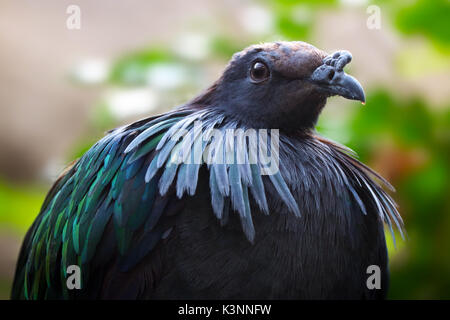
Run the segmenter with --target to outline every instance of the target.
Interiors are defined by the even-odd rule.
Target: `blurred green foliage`
[[[169,49],[152,47],[148,49],[144,49],[125,55],[116,61],[110,73],[110,81],[115,84],[124,85],[138,85],[145,83],[146,71],[150,66],[159,63],[167,63],[174,62],[175,58],[173,54]]]
[[[326,7],[335,7],[338,1],[334,0],[306,0],[302,1],[290,0],[284,0],[278,1],[273,0],[268,1],[275,16],[276,26],[277,31],[287,40],[292,40],[307,39],[313,26],[313,22],[315,18],[315,15],[318,9]]]
[[[448,0],[420,0],[418,1],[413,1],[412,4],[404,1],[404,5],[400,5],[398,10],[396,13],[395,23],[399,30],[408,34],[420,33],[435,41],[448,46],[450,45],[450,4]]]
[[[39,186],[17,185],[0,180],[0,227],[9,229],[19,233],[24,233],[30,226],[39,211],[46,193],[46,190]]]
[[[397,245],[395,249],[389,235],[387,235],[391,265],[391,280],[390,299],[450,298],[450,105],[435,106],[421,98],[400,98],[396,92],[385,85],[367,93],[367,107],[350,109],[341,115],[339,121],[325,115],[319,120],[318,131],[328,137],[346,144],[358,153],[362,161],[379,171],[396,187],[397,191],[393,196],[400,205],[400,211],[405,221],[408,239],[403,242],[397,234]],[[375,4],[381,6],[383,17],[388,16],[392,25],[405,37],[424,37],[423,51],[406,52],[399,60],[398,67],[403,76],[411,77],[425,71],[415,65],[418,59],[427,60],[426,70],[448,67],[450,38],[450,1],[444,0],[388,1],[375,0],[366,5]],[[105,84],[117,88],[148,85],[148,72],[151,67],[162,64],[174,64],[201,71],[188,79],[204,78],[202,68],[212,61],[224,64],[234,52],[249,44],[266,40],[265,36],[233,35],[220,33],[211,35],[209,43],[210,51],[207,60],[193,61],[176,53],[169,43],[156,45],[126,54],[114,61]],[[260,1],[270,12],[274,18],[273,34],[287,40],[310,40],[317,14],[323,9],[339,10],[343,2],[330,0],[315,1],[275,0]],[[38,212],[47,188],[19,186],[0,180],[0,226],[13,229],[23,234]],[[81,137],[68,156],[67,160],[78,158],[107,130],[119,125],[121,121],[111,111],[107,101],[100,101],[93,111],[90,131]],[[174,88],[161,94],[167,96],[183,96],[187,91],[191,95],[205,85],[201,81],[196,84],[189,83],[188,89]],[[0,296],[8,296],[2,292],[6,286],[0,285]]]

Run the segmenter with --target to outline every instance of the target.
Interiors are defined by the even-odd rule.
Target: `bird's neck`
[[[314,132],[318,118],[322,110],[325,105],[326,99],[319,101],[303,101],[296,106],[290,109],[280,107],[276,112],[262,110],[252,106],[242,106],[241,110],[236,105],[228,106],[216,103],[211,95],[206,95],[195,99],[185,107],[194,110],[211,109],[224,117],[225,121],[233,122],[239,127],[258,129],[278,129],[288,135],[297,135],[299,132],[307,134]]]

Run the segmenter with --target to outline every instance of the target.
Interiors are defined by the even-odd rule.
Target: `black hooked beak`
[[[319,86],[324,91],[330,95],[339,95],[348,99],[361,101],[364,105],[365,101],[365,96],[364,91],[360,83],[353,77],[347,74],[343,70],[344,66],[348,64],[352,59],[352,55],[347,51],[338,51],[328,56],[323,60],[323,64],[316,69],[311,76],[311,80]]]

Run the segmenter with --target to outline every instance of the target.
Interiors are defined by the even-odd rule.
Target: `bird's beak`
[[[320,89],[330,95],[339,95],[348,99],[357,100],[361,101],[364,105],[365,101],[365,96],[364,91],[360,83],[353,77],[347,74],[343,70],[344,66],[351,62],[352,57],[349,51],[339,51],[328,56],[323,60],[323,64],[316,69],[311,76],[311,80],[318,85]]]

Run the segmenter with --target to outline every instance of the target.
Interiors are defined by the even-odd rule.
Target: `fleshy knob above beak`
[[[364,91],[360,83],[353,77],[345,73],[342,69],[352,60],[352,56],[350,52],[343,50],[342,51],[338,51],[324,58],[323,63],[315,70],[311,76],[311,80],[319,86],[319,87],[330,95],[339,95],[345,98],[353,100],[358,100],[365,104],[365,96]]]

